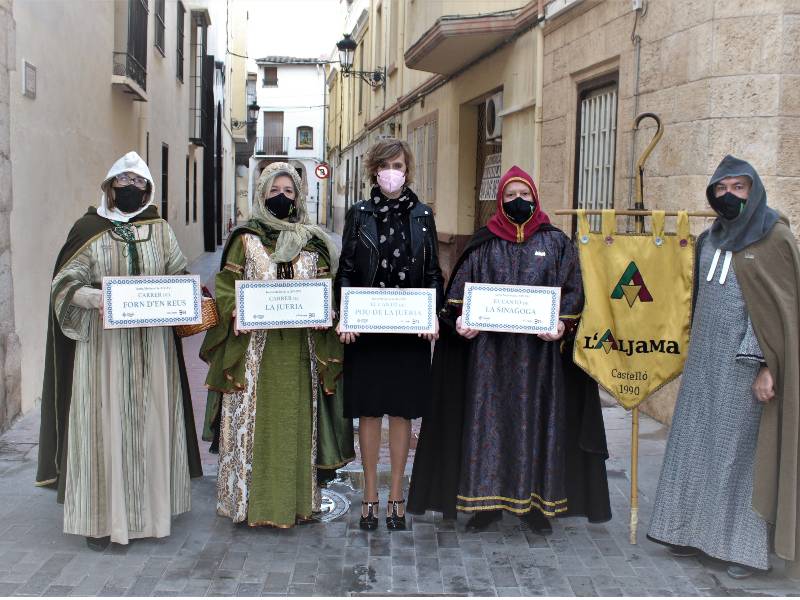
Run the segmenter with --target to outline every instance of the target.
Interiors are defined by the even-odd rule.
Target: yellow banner
[[[603,210],[601,233],[591,233],[585,211],[578,211],[578,245],[586,300],[575,341],[574,361],[612,395],[626,409],[634,408],[651,394],[681,373],[688,349],[690,323],[694,256],[694,238],[690,235],[687,212],[680,212],[677,221],[677,234],[664,234],[665,211],[653,211],[652,232],[644,234],[624,234],[616,232],[616,218],[614,210]]]

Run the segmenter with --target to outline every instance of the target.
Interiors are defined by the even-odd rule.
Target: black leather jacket
[[[352,205],[347,214],[342,239],[342,249],[339,266],[334,285],[338,305],[341,287],[374,287],[379,261],[377,224],[374,214],[374,204],[370,201],[363,201]],[[419,201],[409,214],[410,221],[411,258],[409,287],[437,289],[437,312],[442,307],[444,299],[443,288],[443,278],[438,259],[438,242],[432,209]]]

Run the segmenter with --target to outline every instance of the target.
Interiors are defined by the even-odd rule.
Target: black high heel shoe
[[[377,512],[378,501],[370,502],[366,502],[362,501],[362,507],[367,505],[367,512],[366,517],[363,513],[363,507],[359,525],[359,527],[364,530],[375,530],[378,526],[378,518],[375,513]]]
[[[406,523],[405,512],[402,516],[398,515],[397,509],[399,504],[404,504],[405,500],[401,499],[402,500],[389,500],[388,504],[391,509],[391,512],[387,511],[386,524],[388,530],[406,530]]]

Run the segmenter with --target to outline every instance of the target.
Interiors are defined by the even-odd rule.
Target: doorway
[[[285,146],[283,137],[284,123],[284,113],[281,111],[264,112],[264,137],[263,150],[266,155],[283,155],[287,153]]]

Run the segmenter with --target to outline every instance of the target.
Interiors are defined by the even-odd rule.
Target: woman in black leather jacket
[[[345,343],[344,364],[345,417],[359,418],[359,438],[365,483],[360,526],[364,529],[375,529],[378,523],[376,506],[378,502],[377,473],[383,415],[389,415],[389,440],[392,474],[386,521],[388,529],[405,529],[405,512],[402,482],[410,444],[411,419],[423,416],[430,402],[430,369],[431,343],[439,334],[423,335],[340,333],[340,340]],[[342,251],[335,286],[337,298],[342,287],[372,287],[433,288],[437,290],[437,313],[443,302],[443,279],[438,260],[438,243],[432,209],[418,199],[409,186],[413,159],[407,142],[387,138],[375,144],[368,153],[365,162],[365,171],[373,185],[369,199],[353,205],[348,212],[344,229]]]

